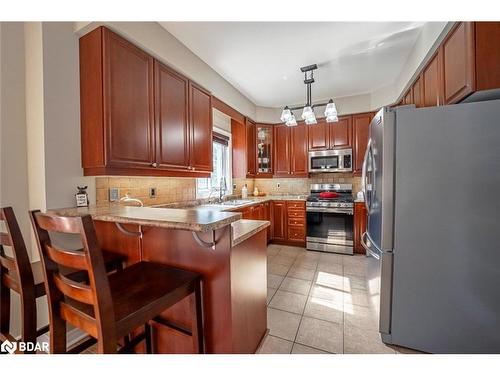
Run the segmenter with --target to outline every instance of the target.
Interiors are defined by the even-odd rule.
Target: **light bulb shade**
[[[307,106],[303,108],[302,117],[302,119],[306,120],[308,118],[315,118],[314,112],[310,106]]]
[[[314,115],[311,117],[309,117],[305,119],[305,121],[306,125],[310,125],[317,124],[317,121],[315,116]]]
[[[332,100],[330,100],[325,109],[325,117],[330,117],[337,116],[337,111],[335,103],[334,104]]]
[[[297,126],[297,124],[295,116],[292,114],[289,120],[285,122],[286,126]]]
[[[285,123],[290,120],[290,119],[293,115],[291,111],[288,107],[285,107],[283,110],[280,118],[282,122],[286,122]]]
[[[332,116],[327,116],[326,118],[326,122],[330,123],[333,122],[338,122],[338,116],[336,115]]]

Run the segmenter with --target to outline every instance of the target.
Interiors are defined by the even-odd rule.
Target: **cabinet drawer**
[[[303,227],[297,227],[289,226],[288,229],[288,240],[293,241],[304,241],[305,239],[305,228]]]
[[[305,210],[292,209],[294,210],[289,209],[288,212],[288,217],[291,218],[304,218],[305,216]]]
[[[305,202],[303,201],[288,201],[287,203],[287,207],[289,210],[292,209],[305,209]]]
[[[288,225],[290,226],[301,227],[305,227],[305,222],[304,218],[291,218],[289,217],[288,221]]]

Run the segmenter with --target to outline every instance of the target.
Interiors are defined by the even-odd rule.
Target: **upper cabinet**
[[[248,178],[255,177],[256,171],[256,127],[254,122],[246,118],[246,142],[247,158],[246,156],[247,170],[246,177]]]
[[[369,126],[373,117],[374,117],[374,113],[370,112],[368,113],[357,114],[352,116],[353,132],[353,160],[354,158],[353,172],[356,176],[361,174],[363,161],[368,141],[369,131]]]
[[[212,120],[211,95],[181,75],[160,63],[136,46],[104,27],[100,27],[80,38],[81,133],[82,151],[82,164],[85,175],[140,175],[163,176],[207,176],[212,168]]]
[[[328,124],[324,119],[320,119],[317,124],[308,127],[309,145],[308,147],[310,151],[321,150],[325,150],[329,148],[329,128]]]
[[[308,172],[307,164],[308,156],[307,152],[308,146],[308,126],[301,122],[299,125],[291,127],[282,124],[274,125],[274,153],[274,177],[308,177]]]
[[[421,72],[398,104],[414,104],[418,107],[426,107],[458,103],[474,92],[500,88],[500,31],[500,22],[458,22],[450,31],[431,59],[424,67]]]
[[[308,150],[311,151],[348,148],[352,147],[352,116],[339,116],[339,122],[327,123],[325,119],[318,119],[318,123],[313,125],[307,126],[309,140],[308,145]]]
[[[290,173],[290,127],[283,124],[279,124],[274,126],[274,139],[276,140],[274,144],[274,175],[278,177],[289,177]]]
[[[256,124],[256,129],[255,133],[256,137],[256,152],[257,156],[256,165],[256,177],[272,177],[273,172],[272,165],[273,129],[273,125],[263,124]]]
[[[475,70],[474,47],[474,25],[470,22],[460,22],[448,35],[441,46],[441,50],[444,86],[444,104],[450,104],[458,102],[474,91],[475,87]]]

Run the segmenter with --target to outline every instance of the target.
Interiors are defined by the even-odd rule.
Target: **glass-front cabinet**
[[[272,177],[273,172],[272,167],[272,151],[273,133],[273,129],[272,125],[262,124],[257,124],[256,127],[256,163],[256,175],[262,177]]]

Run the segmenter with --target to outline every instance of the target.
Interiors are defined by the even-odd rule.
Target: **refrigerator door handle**
[[[362,185],[362,190],[366,209],[369,211],[369,206],[367,200],[366,180],[367,162],[369,152],[371,145],[371,139],[369,139],[365,153],[362,166],[362,177],[361,181]]]
[[[375,259],[380,260],[380,255],[375,252],[371,249],[371,244],[372,242],[370,240],[370,245],[367,243],[366,238],[368,237],[368,233],[366,232],[364,232],[361,237],[361,244],[368,254],[375,258]]]

